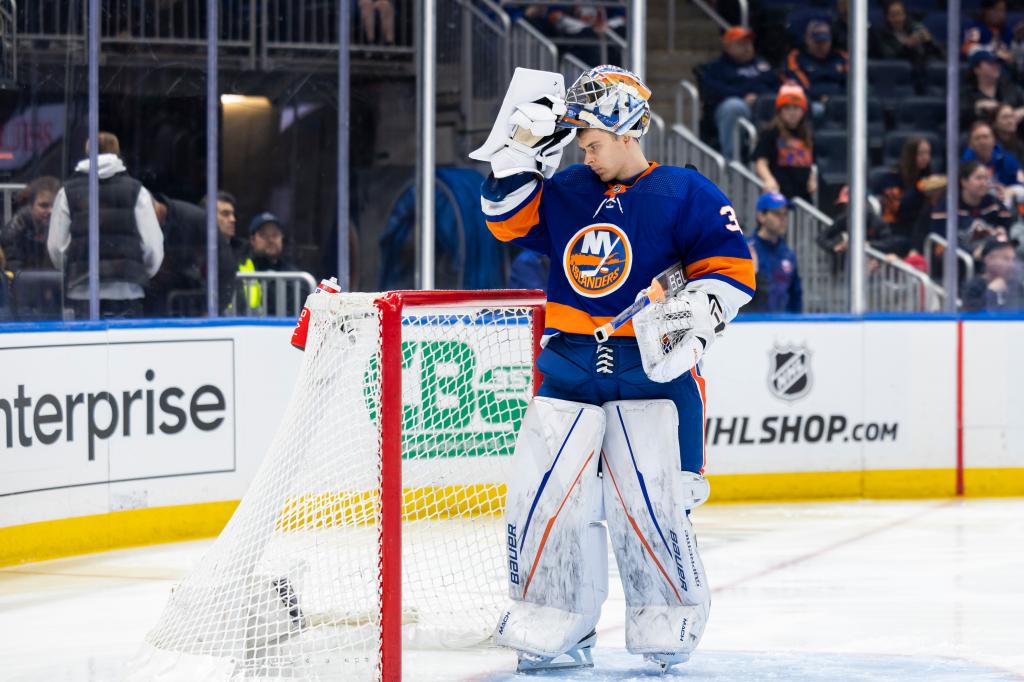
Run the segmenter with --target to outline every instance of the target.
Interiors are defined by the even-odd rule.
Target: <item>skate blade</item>
[[[524,673],[569,669],[588,668],[594,667],[591,650],[596,641],[596,633],[592,633],[571,650],[559,656],[553,657],[539,657],[520,653],[518,659],[517,672]]]
[[[653,663],[657,666],[662,674],[666,673],[675,665],[687,662],[689,658],[689,654],[645,654],[643,658],[645,661]]]

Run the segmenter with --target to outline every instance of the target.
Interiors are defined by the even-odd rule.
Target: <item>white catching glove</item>
[[[645,373],[653,381],[661,383],[670,381],[689,371],[700,359],[725,327],[724,313],[716,298],[698,290],[685,290],[678,295],[664,302],[650,304],[632,319]]]
[[[546,178],[551,177],[559,165],[564,147],[574,139],[575,129],[556,127],[557,119],[566,113],[565,101],[560,98],[550,95],[545,95],[537,100],[517,105],[507,120],[509,137],[504,147],[489,158],[494,177],[501,178],[524,172],[531,172]]]

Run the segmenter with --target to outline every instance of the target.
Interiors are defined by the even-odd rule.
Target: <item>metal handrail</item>
[[[757,175],[739,161],[733,160],[728,163],[728,184],[727,195],[733,203],[734,207],[738,210],[741,224],[753,223],[757,199],[763,192],[764,183]]]
[[[502,30],[507,34],[511,26],[511,19],[505,11],[502,6],[492,0],[475,0],[485,7],[500,21]],[[467,0],[456,0],[460,4],[468,8],[481,19],[490,22],[492,18],[484,12],[478,7]]]
[[[525,19],[519,18],[514,23],[511,31],[512,39],[513,63],[517,66],[541,70],[552,71],[558,67],[558,52],[557,47]],[[536,46],[548,53],[550,57],[550,62],[538,58],[535,63],[527,56],[532,56],[526,51],[522,54],[517,53],[517,42],[514,38],[517,31],[523,32]]]
[[[236,272],[235,278],[236,284],[236,303],[240,294],[243,298],[243,305],[235,305],[235,315],[267,317],[269,294],[263,287],[259,308],[249,307],[249,287],[273,284],[274,308],[277,316],[296,316],[302,310],[306,297],[316,289],[317,283],[312,274],[302,271],[258,271],[254,272]]]
[[[689,163],[693,164],[703,174],[721,188],[727,188],[726,162],[722,155],[702,141],[694,132],[683,125],[678,124],[672,126],[666,144],[666,162],[673,165],[684,166]]]
[[[25,189],[27,185],[23,183],[0,183],[0,194],[2,194],[3,220],[3,225],[5,225],[11,220],[13,213],[13,196],[17,193]]]
[[[732,25],[724,19],[712,6],[703,0],[692,0],[693,4],[703,11],[708,17],[722,28],[728,30]],[[744,27],[749,27],[749,8],[747,0],[738,0],[740,15],[740,25]],[[675,0],[669,0],[670,4]]]
[[[924,248],[924,255],[928,271],[931,276],[935,271],[933,266],[934,248],[935,245],[942,246],[944,249],[948,247],[948,241],[941,235],[934,233],[930,233],[925,237]],[[966,250],[957,247],[956,251],[957,259],[964,264],[965,274],[965,281],[974,278],[975,268],[973,256]]]
[[[683,79],[678,82],[675,98],[675,119],[674,124],[679,125],[685,125],[684,114],[685,97],[689,96],[693,102],[693,106],[691,112],[691,120],[689,126],[692,130],[699,130],[700,110],[700,96],[699,91],[696,85],[687,79]]]
[[[879,262],[879,269],[869,277],[867,283],[869,308],[877,310],[911,312],[940,310],[946,293],[933,282],[928,275],[898,259],[888,259],[884,253],[865,244],[865,254]],[[901,301],[901,297],[905,297],[909,294],[913,295],[912,299]]]
[[[660,159],[665,158],[666,153],[665,144],[666,146],[665,125],[663,120],[659,115],[652,111],[651,114],[651,122],[647,134],[641,139],[644,145],[645,156],[650,159]]]
[[[745,132],[748,143],[748,150],[751,156],[758,142],[758,132],[756,127],[750,120],[743,118],[738,118],[732,132],[733,139],[732,154],[732,160],[737,161],[742,161],[741,144],[741,132]]]

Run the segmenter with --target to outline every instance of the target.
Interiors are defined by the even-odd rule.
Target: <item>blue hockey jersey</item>
[[[482,187],[482,206],[489,230],[500,240],[548,255],[551,261],[545,333],[590,334],[632,303],[638,292],[650,285],[651,279],[672,264],[682,261],[690,289],[703,290],[718,297],[728,320],[754,295],[755,272],[747,245],[731,203],[713,183],[696,171],[650,163],[648,169],[629,183],[604,183],[586,165],[574,165],[543,181],[526,174],[500,180],[489,178]],[[615,332],[620,336],[635,336],[631,323]]]

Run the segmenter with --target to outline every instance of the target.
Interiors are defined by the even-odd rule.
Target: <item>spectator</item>
[[[756,171],[767,192],[779,192],[789,198],[799,197],[809,201],[815,192],[817,182],[813,168],[813,144],[810,125],[807,119],[808,103],[803,91],[798,85],[785,84],[779,90],[775,105],[777,114],[762,132],[754,155]]]
[[[1001,78],[1001,68],[999,60],[990,52],[983,50],[973,52],[968,61],[969,71],[967,86],[962,91],[960,97],[960,130],[966,130],[978,119],[990,119],[1001,102],[1013,107],[1019,121],[1024,115],[1024,95],[1018,87],[1007,79]]]
[[[275,214],[264,212],[255,217],[250,223],[249,228],[250,239],[248,256],[239,265],[238,272],[297,271],[296,267],[289,262],[283,259],[284,245],[283,223]],[[263,309],[264,287],[258,283],[245,286],[246,305],[251,309]],[[284,314],[284,311],[278,312],[275,299],[269,299],[266,309],[270,315]]]
[[[991,180],[990,171],[978,160],[969,160],[960,165],[959,179],[960,191],[957,214],[959,247],[973,253],[979,249],[986,239],[993,237],[1006,238],[1011,221],[1009,211],[996,197],[989,192]],[[947,206],[943,197],[932,212],[932,232],[945,236]]]
[[[100,132],[98,140],[99,211],[100,215],[99,291],[100,317],[137,317],[143,312],[144,286],[159,269],[163,259],[163,236],[156,217],[151,196],[141,183],[129,175],[121,158],[118,138],[110,132]],[[64,273],[66,298],[70,303],[76,319],[87,319],[89,315],[89,238],[88,176],[90,165],[88,157],[78,163],[72,177],[67,180],[56,196],[46,245],[52,261]]]
[[[363,44],[372,45],[377,43],[377,16],[380,20],[380,33],[381,43],[387,46],[395,46],[395,10],[392,0],[358,0],[360,23],[362,30]]]
[[[984,121],[976,121],[971,127],[968,139],[968,147],[962,154],[962,161],[978,160],[988,168],[992,175],[996,195],[1005,203],[1016,198],[1023,190],[1024,176],[1019,161],[1004,151],[1000,145],[996,143],[992,127]]]
[[[26,203],[12,217],[0,233],[0,245],[7,254],[7,264],[11,271],[30,270],[49,270],[53,268],[46,246],[47,235],[55,197],[60,188],[60,180],[50,176],[42,176],[32,181],[23,192]]]
[[[920,23],[910,20],[902,0],[890,0],[884,7],[884,23],[879,26],[872,26],[869,31],[869,57],[876,59],[903,59],[909,61],[919,72],[930,58],[944,58],[944,52],[927,29]]]
[[[817,18],[808,22],[804,36],[804,44],[801,49],[793,49],[787,58],[785,66],[785,77],[794,80],[802,86],[812,104],[812,113],[816,118],[824,115],[824,103],[830,96],[846,94],[846,89],[848,65],[846,53],[833,49],[831,27],[824,21]]]
[[[901,151],[901,157],[898,172],[899,189],[896,206],[895,218],[892,222],[894,234],[904,240],[906,251],[899,254],[906,259],[910,256],[917,258],[923,253],[923,243],[929,227],[931,204],[927,193],[946,187],[945,177],[934,174],[931,167],[932,155],[931,144],[927,138],[914,136],[906,140]],[[882,204],[891,206],[888,193]]]
[[[529,250],[524,250],[512,261],[508,282],[508,289],[534,289],[546,291],[548,286],[548,279],[550,268],[550,262],[548,256]]]
[[[1011,50],[1013,39],[1013,32],[1006,24],[1006,0],[981,0],[978,19],[967,23],[964,28],[961,48],[963,56],[970,57],[977,51],[986,51],[996,57],[998,62],[1013,68],[1013,56]]]
[[[160,193],[154,193],[153,197],[156,216],[164,235],[164,259],[160,269],[147,286],[146,311],[149,316],[183,315],[199,316],[206,313],[207,234],[206,212],[193,204],[167,197]],[[227,239],[218,230],[218,292],[220,309],[223,313],[231,301],[237,264]],[[182,308],[168,298],[173,292],[191,295]]]
[[[865,209],[866,224],[865,229],[865,240],[869,246],[893,258],[899,257],[903,245],[901,240],[894,235],[890,227],[879,214],[876,200],[869,197]],[[843,185],[836,200],[837,211],[833,216],[833,224],[816,238],[818,245],[825,250],[834,254],[845,254],[849,248],[849,213],[848,209],[849,199],[849,186]],[[877,261],[869,261],[869,268],[877,267]]]
[[[1021,281],[1020,265],[1015,258],[1015,242],[992,237],[986,240],[980,252],[983,269],[981,273],[970,280],[965,284],[963,292],[963,310],[972,312],[987,311],[1019,310],[1024,306],[1024,285]]]
[[[228,242],[235,260],[240,261],[244,259],[248,246],[246,241],[237,235],[237,220],[236,207],[237,203],[234,195],[222,190],[217,192],[216,218],[218,229]],[[204,196],[200,203],[200,208],[205,211],[208,199]]]
[[[756,270],[756,294],[746,309],[759,312],[781,312],[802,313],[802,288],[795,254],[784,240],[788,225],[788,199],[778,192],[767,192],[759,197],[756,206],[757,230],[747,239]]]
[[[992,122],[992,126],[996,141],[1003,149],[1019,161],[1024,160],[1024,143],[1018,131],[1019,121],[1017,114],[1012,105],[1002,103],[996,108]]]
[[[777,91],[779,84],[778,77],[766,60],[757,56],[754,51],[753,34],[749,29],[737,26],[726,31],[722,37],[723,53],[718,59],[704,67],[702,85],[709,108],[714,110],[714,116],[719,138],[720,148],[727,159],[733,158],[733,132],[739,119],[751,120],[754,103],[759,95]]]

